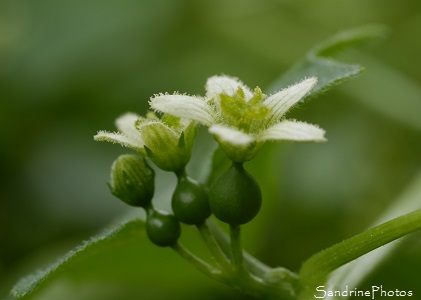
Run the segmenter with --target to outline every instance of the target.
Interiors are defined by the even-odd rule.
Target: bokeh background
[[[266,146],[256,159],[246,165],[262,185],[264,200],[262,212],[253,222],[245,227],[245,247],[269,265],[299,269],[301,262],[315,252],[363,230],[395,200],[419,174],[421,159],[421,3],[416,0],[294,0],[206,0],[202,1],[188,0],[48,0],[30,1],[0,0],[0,296],[4,295],[21,276],[45,266],[126,212],[128,208],[111,196],[106,185],[112,160],[128,149],[93,141],[93,136],[99,129],[114,130],[113,120],[126,111],[146,113],[148,98],[156,93],[177,91],[203,95],[206,78],[215,74],[238,76],[250,87],[258,85],[264,89],[303,56],[309,48],[339,31],[368,24],[385,24],[390,31],[386,37],[354,51],[343,53],[341,60],[364,65],[367,69],[362,75],[295,109],[287,116],[319,125],[327,131],[328,144],[283,143]],[[140,292],[145,295],[142,299],[244,299],[241,295],[199,274],[168,250],[157,249],[144,242],[136,255],[121,258],[121,265],[139,265],[132,281],[117,282],[104,279],[93,271],[61,278],[34,299],[138,299]],[[421,265],[421,235],[415,234],[404,242],[384,264],[365,281],[366,286],[376,283],[393,288],[418,290]],[[174,182],[171,176],[163,174],[160,184],[170,191]],[[103,273],[113,272],[105,266],[95,266]]]

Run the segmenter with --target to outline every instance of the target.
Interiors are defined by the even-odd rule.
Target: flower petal
[[[275,125],[270,127],[261,133],[258,137],[258,141],[277,140],[306,141],[310,141],[321,142],[326,141],[325,136],[325,131],[317,126],[303,122],[300,122],[288,120],[284,120]]]
[[[205,125],[209,126],[215,122],[214,117],[214,112],[211,106],[207,103],[202,98],[191,96],[173,94],[175,95],[161,94],[155,96],[151,98],[149,103],[152,108],[161,112],[169,114],[177,117],[184,118],[197,121]]]
[[[140,132],[136,129],[135,124],[139,117],[137,114],[131,113],[127,113],[123,115],[116,119],[115,124],[117,128],[122,134],[131,139],[136,140],[137,140],[143,144],[143,141]]]
[[[126,147],[131,148],[142,153],[143,153],[143,149],[144,145],[142,140],[138,139],[133,139],[126,136],[120,133],[113,133],[105,131],[100,131],[94,136],[94,140],[99,141],[105,141],[113,143],[117,143],[121,145]]]
[[[249,100],[253,95],[252,91],[248,87],[242,83],[239,79],[227,76],[212,76],[207,80],[205,88],[206,88],[206,95],[208,99],[217,98],[219,94],[224,93],[231,96],[235,94],[240,86],[244,90],[246,100]]]
[[[214,125],[209,128],[209,132],[217,136],[222,142],[226,142],[233,145],[244,146],[244,147],[254,142],[255,138],[252,136],[245,133],[234,128],[224,126],[220,125]]]
[[[282,90],[275,94],[267,98],[264,102],[265,106],[266,106],[270,109],[270,113],[268,117],[268,124],[274,123],[278,120],[293,106],[309,92],[317,82],[317,77],[312,77],[302,81],[299,83]]]

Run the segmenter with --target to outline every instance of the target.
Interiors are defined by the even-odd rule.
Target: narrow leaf
[[[394,240],[421,229],[421,209],[404,215],[372,228],[364,232],[326,249],[314,255],[304,263],[300,271],[300,279],[306,283],[316,283],[324,282],[328,274],[334,270],[359,257]]]
[[[286,87],[307,77],[318,77],[318,84],[310,91],[309,95],[315,95],[354,77],[362,72],[364,68],[358,65],[346,64],[333,59],[332,56],[339,52],[364,43],[373,39],[384,35],[385,31],[384,27],[378,26],[368,26],[342,32],[324,41],[310,51],[304,59],[299,62],[291,69],[281,76],[269,89],[271,91],[276,91]]]
[[[356,286],[366,278],[373,270],[377,266],[398,246],[402,243],[392,242],[340,268],[330,274],[327,285],[329,289],[334,289],[335,287],[344,286],[347,284],[350,286]],[[419,173],[410,185],[405,190],[399,198],[374,222],[373,226],[383,223],[396,217],[421,208],[421,171]]]
[[[98,235],[93,237],[65,255],[56,262],[46,269],[39,271],[20,280],[11,290],[11,295],[17,299],[23,298],[32,294],[40,288],[50,282],[63,269],[75,262],[85,259],[87,259],[102,249],[111,245],[128,236],[137,237],[141,235],[144,230],[143,221],[138,218],[122,223],[108,229]]]
[[[176,300],[193,299],[198,294],[220,287],[220,284],[208,279],[207,277],[188,265],[185,260],[175,254],[171,249],[158,247],[152,244],[146,237],[141,211],[137,209],[131,209],[129,214],[123,221],[119,222],[113,227],[96,236],[68,253],[50,267],[33,275],[21,280],[13,289],[10,295],[11,299],[22,299],[26,300],[39,299],[82,299],[86,300],[95,299],[111,300],[116,299],[172,299]],[[185,227],[183,231],[183,239],[187,244],[197,239],[196,233],[193,228]],[[202,257],[207,257],[206,249],[198,249],[194,252]],[[168,272],[168,270],[177,270],[177,272]],[[85,290],[89,288],[89,295]]]

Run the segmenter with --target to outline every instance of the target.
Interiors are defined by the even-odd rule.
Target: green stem
[[[230,266],[230,263],[227,257],[218,244],[210,230],[209,227],[206,222],[197,225],[197,227],[203,239],[204,240],[216,261],[218,265],[219,266],[224,270],[229,270]]]
[[[230,243],[229,239],[227,235],[216,223],[213,219],[209,219],[207,224],[211,233],[220,247],[227,257],[231,257],[230,247]],[[245,251],[243,251],[243,255],[246,267],[251,272],[257,276],[260,277],[264,276],[267,272],[271,270],[271,268],[260,261]]]
[[[245,273],[244,264],[243,252],[241,238],[241,229],[240,225],[234,225],[230,224],[230,234],[231,248],[232,260],[234,268],[234,271],[240,274]]]
[[[222,272],[217,269],[216,269],[192,253],[186,248],[179,243],[178,242],[171,247],[175,252],[176,252],[183,258],[194,266],[200,271],[206,275],[216,280],[226,283],[227,281],[224,277]]]
[[[390,242],[415,231],[421,229],[421,209],[399,217],[377,226],[324,250],[310,257],[303,265],[299,274],[301,282],[305,285],[323,284],[328,274],[334,270],[359,257],[369,252]]]
[[[176,176],[179,181],[182,178],[186,178],[187,176],[187,174],[185,168],[175,171],[174,172],[174,173]]]
[[[261,284],[261,279],[250,276],[232,276],[232,273],[228,272],[221,271],[214,268],[196,256],[183,246],[177,243],[172,246],[173,250],[177,252],[180,256],[193,265],[200,271],[211,278],[221,282],[228,285],[241,291],[259,298],[266,298],[268,291],[266,287]],[[273,292],[278,293],[278,289],[274,291],[270,291]]]

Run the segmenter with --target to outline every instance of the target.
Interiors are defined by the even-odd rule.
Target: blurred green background
[[[21,276],[43,267],[126,212],[128,208],[111,196],[106,185],[112,160],[128,149],[92,141],[97,129],[114,130],[114,118],[127,111],[146,113],[148,98],[156,93],[177,91],[203,95],[206,78],[215,74],[238,76],[250,87],[258,85],[265,90],[276,78],[304,56],[309,48],[339,31],[367,24],[386,24],[390,32],[386,38],[342,55],[341,60],[365,65],[367,69],[362,75],[295,109],[287,116],[319,125],[327,131],[328,142],[324,144],[283,143],[267,145],[254,161],[245,165],[262,185],[264,200],[262,212],[251,224],[245,226],[245,248],[271,266],[279,265],[298,270],[302,261],[314,252],[363,230],[399,195],[418,174],[421,164],[421,3],[417,0],[317,0],[203,0],[101,0],[50,0],[28,1],[0,0],[0,160],[1,176],[0,199],[0,296],[5,294]],[[137,258],[142,277],[114,285],[94,274],[82,280],[62,278],[37,299],[68,299],[62,296],[72,293],[70,299],[118,299],[138,299],[139,292],[148,293],[143,299],[186,299],[209,298],[244,299],[241,295],[200,275],[168,250],[156,249],[145,242],[138,245],[139,253],[120,257],[122,266],[130,265],[133,256]],[[384,284],[394,288],[418,290],[421,265],[421,234],[415,234],[364,283]],[[169,192],[175,180],[165,173],[160,180]]]

